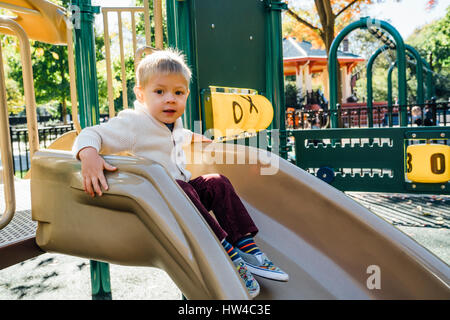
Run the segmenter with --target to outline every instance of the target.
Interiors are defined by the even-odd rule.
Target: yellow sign
[[[406,161],[407,169],[407,178],[413,182],[426,183],[444,183],[450,180],[450,146],[435,144],[418,144],[416,145],[411,145],[407,147],[407,157]]]
[[[259,131],[267,128],[272,121],[274,114],[272,104],[266,97],[255,94],[239,94],[231,93],[211,92],[212,100],[213,126],[215,131],[214,136],[221,137],[237,135],[246,131]]]

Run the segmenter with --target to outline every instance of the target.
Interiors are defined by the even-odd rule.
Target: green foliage
[[[101,114],[106,114],[109,112],[108,101],[107,76],[106,62],[105,51],[105,43],[103,34],[95,34],[95,41],[96,63],[97,70],[98,92],[99,106],[99,110]],[[115,100],[118,96],[119,98],[121,87],[120,80],[117,80],[117,77],[113,77],[112,81],[113,91],[113,96]]]
[[[136,31],[137,35],[141,35],[141,36],[145,37],[144,14],[142,13],[138,15],[136,26]],[[154,24],[154,14],[152,5],[150,5],[149,12],[150,19],[151,23],[150,22],[151,36],[151,46],[156,48],[155,43],[155,38],[154,33],[155,35]],[[163,22],[162,20],[163,28],[163,47],[166,48],[168,47],[168,42],[167,19],[163,16]],[[138,6],[143,6],[143,0],[135,0],[135,5]],[[165,1],[162,2],[163,10],[163,14],[164,16],[165,10]]]
[[[5,81],[6,91],[6,95],[8,107],[8,112],[11,114],[18,114],[24,110],[25,100],[24,102],[23,86],[20,85],[22,78],[18,81],[10,77],[11,72],[15,71],[15,66],[20,65],[20,54],[16,38],[11,36],[2,36],[0,40],[3,59],[4,64],[3,65],[6,79]]]
[[[127,92],[127,96],[128,108],[133,107],[133,102],[134,104],[135,97],[133,89],[135,85],[134,62],[134,58],[131,56],[127,56],[125,59],[126,81]],[[123,101],[122,80],[121,65],[120,60],[113,62],[113,72],[114,78],[120,89],[120,93],[119,94],[114,101],[114,107],[116,112],[123,110]]]
[[[61,113],[61,106],[67,104],[70,112],[70,85],[68,71],[67,46],[58,46],[32,41],[31,48],[36,101],[37,105],[45,105],[51,114],[59,117]],[[9,112],[16,114],[24,111],[24,93],[22,79],[22,69],[19,52],[15,37],[1,37],[5,66],[5,71],[8,80],[6,82]],[[108,100],[107,79],[104,35],[102,30],[95,30],[95,48],[99,97],[100,113],[108,113]],[[113,57],[112,66],[113,97],[116,112],[123,109],[122,95],[121,64],[117,54],[112,52]],[[135,83],[134,64],[134,59],[133,55],[126,55],[125,61],[128,102],[129,107],[132,107],[135,98],[133,88]],[[136,18],[137,37],[145,37],[143,14],[138,14]],[[66,7],[70,6],[70,0],[50,0],[52,3]],[[164,47],[167,47],[167,24],[163,18],[164,38]],[[151,45],[155,47],[154,28],[152,23],[151,28]],[[136,0],[135,6],[143,6],[143,0]],[[150,5],[150,20],[153,24],[153,9]],[[111,41],[117,41],[117,35],[111,35]],[[126,24],[124,20],[124,27],[132,27]]]
[[[367,78],[366,65],[368,60],[378,48],[382,47],[385,44],[376,38],[366,30],[356,30],[349,35],[350,52],[361,56],[366,59],[366,63],[361,63],[353,72],[353,74],[358,73],[360,79],[356,81],[355,94],[359,101],[366,101],[367,95]],[[373,87],[372,85],[374,101],[386,101],[387,97],[387,72],[391,63],[395,61],[395,52],[390,50],[384,52],[378,56],[374,63],[372,71]],[[397,92],[397,83],[393,80],[393,92]]]
[[[420,54],[422,58],[428,61],[433,68],[437,98],[441,100],[447,100],[450,94],[450,6],[447,10],[446,16],[418,30],[405,41],[416,49]],[[391,50],[381,54],[375,61],[373,69],[373,93],[375,101],[386,101],[387,97],[387,75],[390,64],[396,60],[395,51]],[[383,43],[376,39],[365,30],[359,30],[354,32],[350,36],[350,51],[368,59]],[[416,101],[417,93],[416,69],[414,64],[407,63],[407,88],[408,102],[413,103]],[[359,101],[366,100],[367,91],[366,84],[366,65],[362,64],[354,70],[354,73],[359,73],[359,79],[356,83],[355,92]],[[397,73],[395,68],[392,78],[393,95],[395,99],[397,95]],[[407,61],[415,61],[407,57]]]
[[[32,52],[33,74],[35,82],[36,100],[37,104],[45,103],[54,100],[60,101],[61,102],[67,100],[70,95],[70,83],[68,73],[68,67],[67,46],[57,46],[39,42],[35,42],[32,47]]]
[[[418,50],[422,57],[428,61],[435,74],[434,74],[436,93],[436,97],[441,100],[447,100],[450,96],[450,6],[449,6],[444,17],[425,26],[418,30],[406,40],[407,42]]]
[[[298,97],[298,90],[296,85],[295,82],[287,82],[285,86],[285,103],[286,107],[290,107],[299,108]]]
[[[107,80],[105,54],[105,45],[103,33],[96,35],[95,39],[96,45],[97,73],[99,93],[99,98],[100,114],[108,113]],[[116,112],[122,111],[123,107],[122,77],[120,56],[112,51],[111,54],[113,55],[112,68],[113,93],[114,97],[114,108]],[[133,107],[135,96],[133,90],[135,83],[134,58],[131,54],[125,53],[126,86],[128,107]],[[136,14],[136,33],[138,38],[145,38],[144,13]],[[153,23],[154,19],[153,8],[151,5],[149,11],[151,26],[151,46],[155,47],[154,27]],[[168,46],[166,19],[163,18],[163,42],[164,48]],[[111,34],[110,37],[111,44],[117,40],[118,34]],[[143,6],[143,0],[135,0],[135,6]],[[131,23],[129,26],[124,19],[123,22],[124,26],[131,28]]]
[[[70,85],[68,73],[67,47],[48,44],[36,41],[31,41],[31,56],[34,81],[35,95],[37,105],[44,104],[51,102],[61,105],[66,105],[66,101],[70,96]],[[20,53],[17,49],[16,52],[10,50],[7,60],[6,66],[8,78],[7,83],[7,97],[10,112],[15,114],[23,110],[24,100],[24,92],[22,70],[22,64],[20,58]],[[17,43],[13,41],[9,41],[7,45],[11,48],[17,48]],[[62,113],[60,109],[59,115]]]

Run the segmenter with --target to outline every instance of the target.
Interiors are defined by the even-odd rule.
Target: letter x
[[[250,108],[249,113],[252,113],[252,108],[254,108],[258,114],[259,112],[257,108],[254,104],[250,96],[242,96],[241,94],[241,97],[248,101],[250,104]]]

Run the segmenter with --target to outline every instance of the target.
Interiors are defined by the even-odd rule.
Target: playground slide
[[[262,292],[256,299],[450,299],[450,271],[446,264],[413,240],[339,191],[277,156],[267,158],[256,149],[238,145],[210,144],[207,150],[187,150],[188,168],[195,176],[208,173],[222,173],[230,179],[260,230],[256,238],[262,249],[290,275],[289,282],[277,282],[258,277]],[[38,221],[36,241],[43,250],[125,265],[155,266],[165,270],[188,299],[248,299],[246,291],[226,254],[203,219],[176,183],[160,165],[136,157],[106,156],[107,161],[118,167],[118,172],[107,174],[110,188],[102,197],[91,198],[83,192],[79,162],[72,159],[68,151],[38,151],[32,161],[31,191],[33,219]],[[236,164],[220,164],[228,161]]]

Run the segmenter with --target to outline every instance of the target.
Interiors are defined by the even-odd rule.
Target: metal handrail
[[[29,146],[30,158],[32,158],[35,152],[39,150],[39,137],[37,121],[35,95],[29,38],[23,28],[16,22],[9,18],[4,17],[0,17],[0,26],[10,30],[19,38],[19,43],[21,58],[23,82],[25,95],[25,99]],[[0,48],[0,134],[0,145],[3,168],[3,176],[5,199],[5,210],[0,219],[0,229],[6,226],[12,219],[16,210],[14,179],[14,173],[12,159],[11,141],[9,131],[9,121],[6,96],[5,78],[3,65],[3,61]],[[76,91],[74,59],[72,29],[72,25],[69,19],[64,18],[67,28],[68,57],[72,111],[72,116],[77,133],[82,130],[78,120],[78,114]]]
[[[0,143],[1,157],[3,168],[3,177],[5,201],[5,210],[2,215],[0,221],[0,229],[6,226],[13,218],[16,208],[14,178],[12,156],[12,150],[9,130],[8,109],[7,111],[6,90],[3,63],[2,50],[0,44]]]
[[[70,92],[72,108],[71,107],[72,120],[78,134],[81,130],[81,126],[78,117],[78,106],[76,86],[75,63],[74,55],[73,38],[73,25],[69,18],[65,16],[64,20],[66,24],[67,36],[68,61],[69,72],[70,86]]]
[[[28,36],[22,27],[14,21],[8,18],[0,17],[0,26],[9,29],[18,37],[21,57],[23,82],[25,95],[26,112],[30,149],[30,156],[31,158],[39,148],[39,144],[37,120],[36,110],[35,93],[33,79],[33,75],[31,57],[31,51]]]
[[[153,6],[155,7],[153,8],[154,12],[155,34],[155,44],[156,48],[161,49],[163,48],[163,26],[162,19],[163,21],[162,12],[162,1],[160,0],[154,0]]]
[[[3,178],[5,201],[5,210],[2,215],[0,221],[0,229],[6,226],[12,219],[16,209],[15,192],[13,168],[11,142],[9,132],[9,120],[7,107],[6,92],[5,78],[3,64],[3,60],[1,44],[0,45],[0,145],[1,157],[3,168]],[[0,25],[5,25],[4,20],[6,19],[0,18]]]

